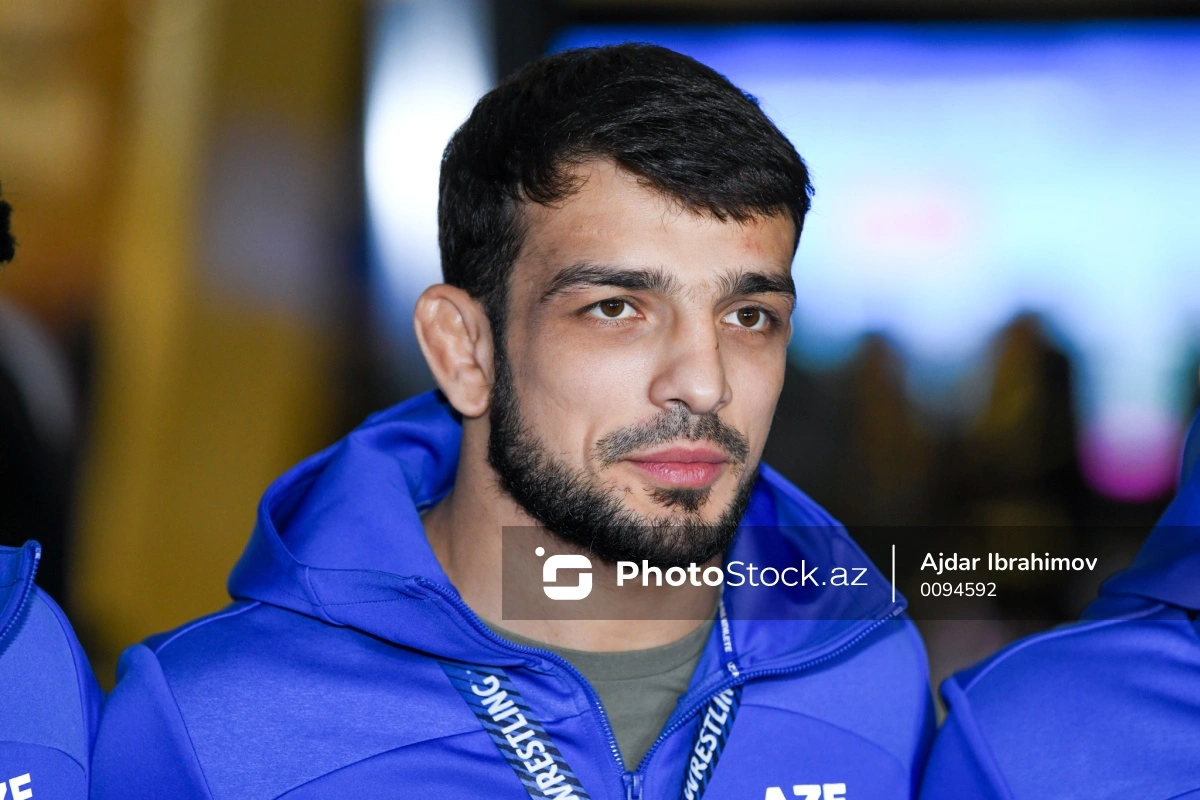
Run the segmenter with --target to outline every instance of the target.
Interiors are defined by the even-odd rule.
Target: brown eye
[[[746,327],[752,328],[757,327],[762,317],[762,313],[760,309],[750,307],[738,310],[737,315],[739,323]]]
[[[617,298],[609,298],[593,304],[587,308],[587,314],[595,318],[614,321],[632,319],[638,316],[631,302]]]
[[[745,306],[729,313],[723,318],[724,322],[742,329],[752,331],[764,331],[770,326],[772,319],[770,312],[758,306]]]
[[[598,304],[598,308],[605,317],[611,318],[615,318],[619,317],[626,307],[626,302],[618,299],[613,299],[602,301]]]

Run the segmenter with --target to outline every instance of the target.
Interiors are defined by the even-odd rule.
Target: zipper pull
[[[623,776],[626,790],[626,800],[641,800],[642,796],[642,784],[643,776],[641,772],[627,773]]]

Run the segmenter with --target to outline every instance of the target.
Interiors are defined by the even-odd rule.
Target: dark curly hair
[[[577,191],[570,168],[589,159],[608,159],[690,210],[740,222],[757,217],[785,214],[791,217],[797,244],[813,191],[805,163],[788,140],[761,110],[756,100],[709,67],[669,49],[644,43],[568,50],[528,64],[483,97],[446,146],[441,165],[438,219],[443,278],[483,302],[499,346],[503,338],[508,276],[523,242],[522,204],[553,204]]]

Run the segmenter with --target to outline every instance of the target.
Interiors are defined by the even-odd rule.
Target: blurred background
[[[794,267],[799,296],[790,369],[765,458],[850,526],[1020,527],[1099,537],[1128,559],[1173,493],[1182,430],[1200,401],[1200,239],[1192,218],[1200,190],[1200,20],[1191,3],[1113,0],[392,0],[0,0],[0,184],[13,209],[19,255],[0,275],[0,543],[43,542],[39,583],[66,607],[106,687],[123,646],[223,606],[225,578],[249,536],[259,495],[278,473],[354,428],[365,415],[433,385],[411,334],[411,307],[420,290],[439,279],[435,200],[441,148],[483,92],[519,65],[557,48],[631,40],[659,42],[707,62],[756,97],[809,163],[818,192]],[[923,621],[935,680],[1018,636],[1069,617],[1078,600],[1019,585],[1037,622]]]

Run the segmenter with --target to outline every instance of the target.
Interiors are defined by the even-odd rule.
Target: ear
[[[489,322],[481,304],[464,291],[446,284],[436,284],[425,290],[417,300],[414,316],[415,332],[422,352],[439,386],[455,409],[468,419],[482,416],[488,408],[493,377],[493,345]]]

